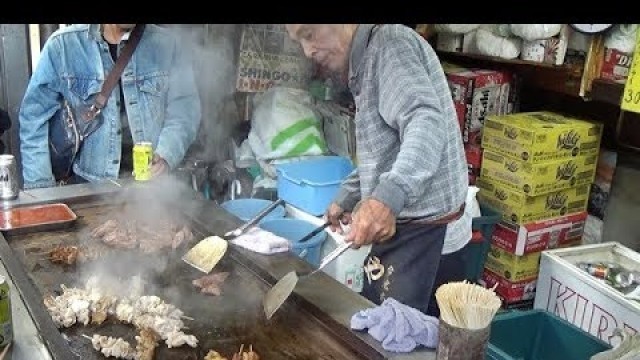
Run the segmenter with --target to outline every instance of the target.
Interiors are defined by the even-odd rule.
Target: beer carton
[[[546,111],[518,113],[498,116],[490,115],[484,122],[482,146],[486,149],[533,164],[581,156],[596,155],[599,150],[602,131],[602,125],[584,120],[564,116],[556,113]]]
[[[598,156],[597,154],[566,159],[557,160],[536,164],[532,164],[487,150],[483,153],[481,175],[491,181],[508,189],[532,196],[540,195],[581,185],[591,184],[594,180]]]

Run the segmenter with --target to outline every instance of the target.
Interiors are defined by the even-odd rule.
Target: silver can
[[[0,200],[12,200],[17,198],[19,193],[19,187],[17,175],[17,168],[15,156],[8,154],[0,155]]]

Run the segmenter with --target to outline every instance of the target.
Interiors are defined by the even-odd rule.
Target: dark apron
[[[428,310],[433,287],[441,258],[447,224],[414,224],[397,224],[395,235],[390,239],[382,243],[373,243],[369,254],[364,263],[364,285],[361,294],[379,306],[387,298],[392,298],[404,304],[417,309],[426,314]]]

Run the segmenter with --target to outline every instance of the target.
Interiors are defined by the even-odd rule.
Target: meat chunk
[[[196,287],[200,289],[201,293],[206,294],[217,296],[221,295],[222,292],[221,287],[224,282],[228,276],[230,272],[217,272],[199,278],[192,281],[192,284]]]

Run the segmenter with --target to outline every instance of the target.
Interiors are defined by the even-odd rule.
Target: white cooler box
[[[600,244],[588,245],[543,251],[541,258],[540,268],[534,305],[534,309],[544,309],[572,323],[587,332],[614,346],[618,345],[621,339],[613,334],[616,328],[627,329],[634,333],[640,330],[640,302],[625,298],[624,294],[595,277],[580,269],[575,264],[582,262],[609,262],[616,263],[631,271],[640,271],[640,254],[616,242],[609,242]]]
[[[363,265],[364,261],[370,250],[370,245],[359,248],[359,250],[349,249],[325,267],[323,271],[355,292],[360,292],[363,287],[364,278]],[[288,204],[285,207],[288,217],[296,218],[307,221],[320,227],[324,222],[322,218],[314,216]],[[344,242],[344,237],[337,233],[327,229],[328,237],[324,243],[321,250],[321,256],[324,257],[338,246]]]

